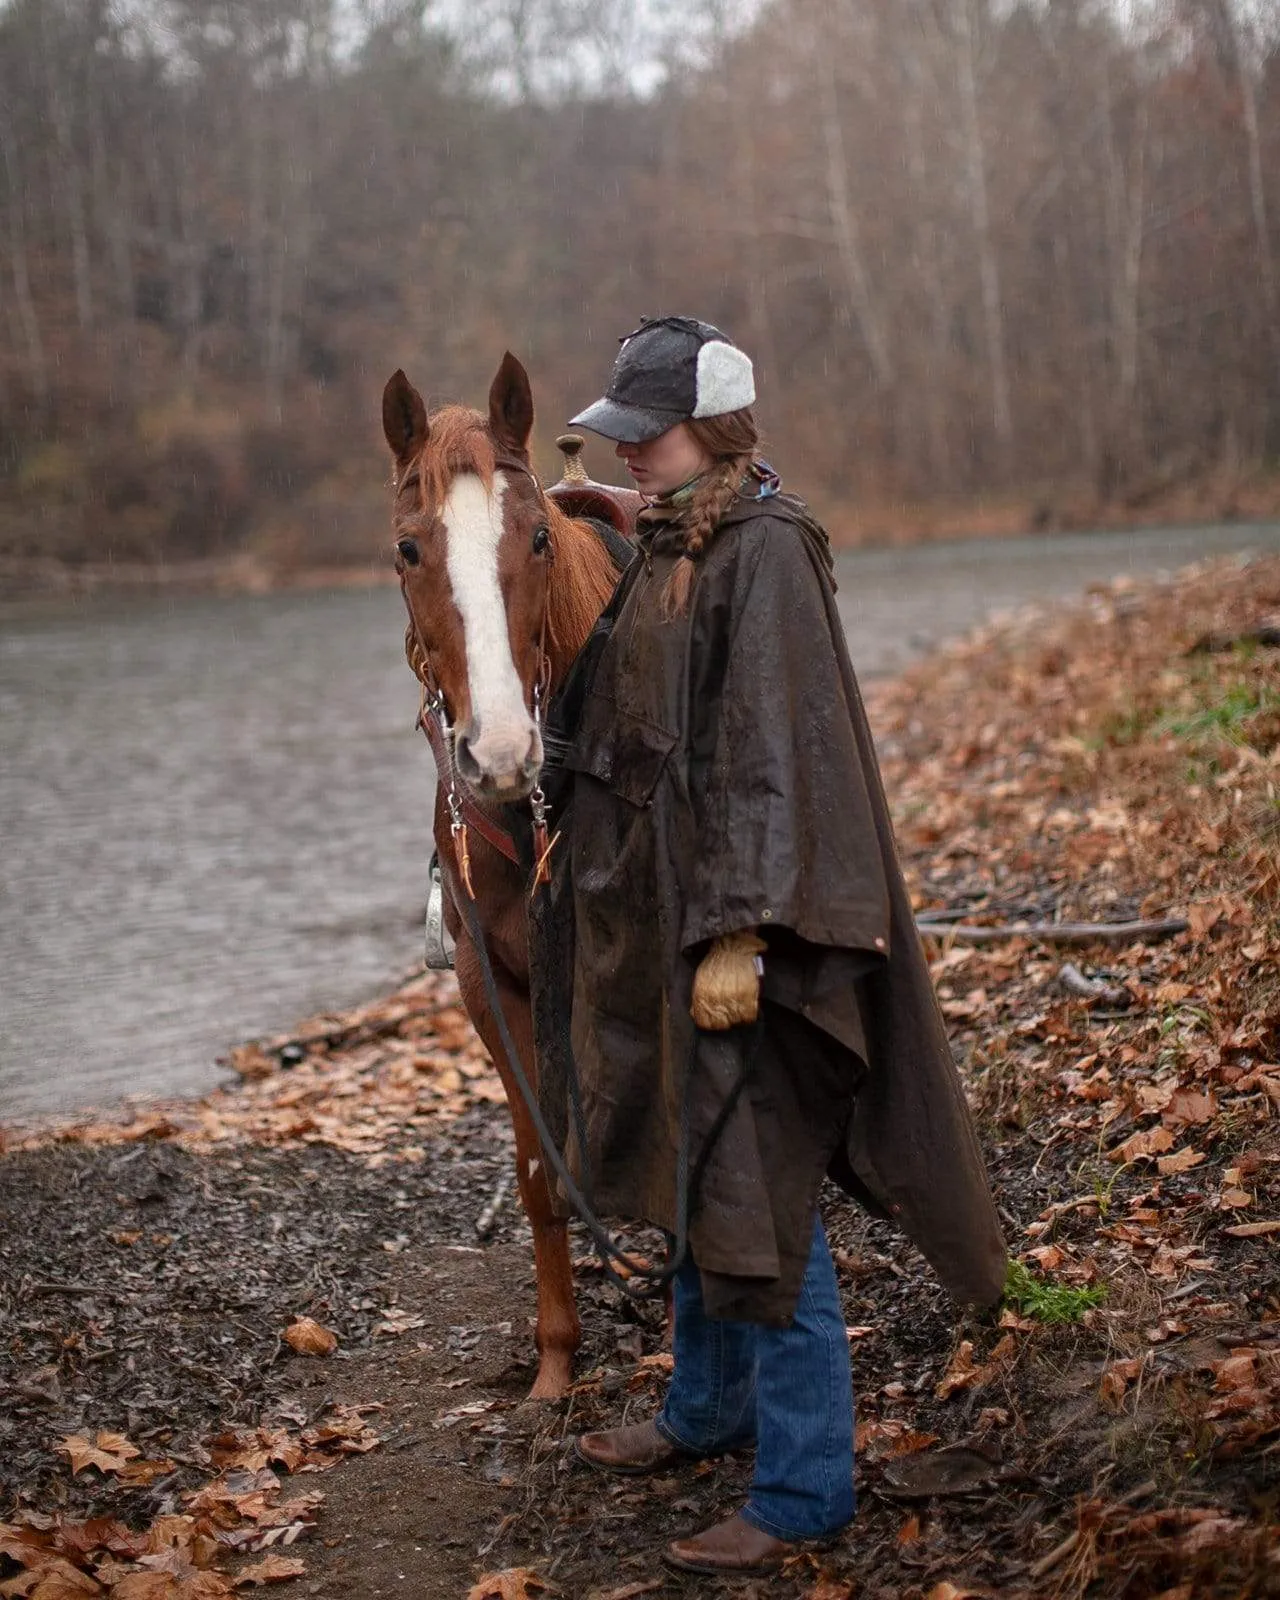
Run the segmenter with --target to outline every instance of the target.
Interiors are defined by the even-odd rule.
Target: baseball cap
[[[635,330],[623,338],[605,396],[571,419],[571,425],[583,427],[619,442],[638,443],[652,439],[680,422],[724,414],[751,405],[756,397],[751,359],[714,326],[689,317],[674,317],[644,318]]]

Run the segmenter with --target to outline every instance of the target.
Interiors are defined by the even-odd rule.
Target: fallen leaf
[[[1230,1209],[1243,1209],[1253,1204],[1253,1195],[1248,1191],[1241,1188],[1232,1187],[1225,1189],[1220,1196],[1219,1202],[1222,1207]]]
[[[131,1486],[144,1487],[176,1470],[176,1464],[168,1458],[131,1460],[119,1469],[119,1476],[122,1482]]]
[[[1170,1149],[1175,1142],[1173,1136],[1165,1126],[1159,1126],[1152,1129],[1140,1131],[1108,1153],[1110,1161],[1129,1163],[1137,1159],[1149,1157]]]
[[[461,1421],[481,1415],[493,1409],[499,1403],[495,1400],[477,1400],[463,1405],[451,1411],[442,1414],[435,1419],[433,1426],[437,1428],[450,1427]]]
[[[285,1429],[259,1429],[241,1433],[226,1433],[218,1436],[211,1442],[213,1459],[222,1469],[241,1469],[251,1472],[258,1472],[274,1463],[291,1472],[296,1470],[306,1461],[306,1450],[296,1438],[291,1438]]]
[[[1242,1238],[1249,1238],[1272,1234],[1280,1231],[1280,1218],[1271,1220],[1250,1222],[1227,1227],[1222,1231],[1229,1235]]]
[[[306,1572],[305,1562],[299,1558],[272,1554],[255,1564],[242,1570],[235,1579],[236,1588],[251,1585],[259,1586],[271,1583],[287,1581],[302,1575]]]
[[[1202,1163],[1207,1157],[1189,1145],[1171,1154],[1158,1157],[1157,1166],[1159,1173],[1166,1176],[1173,1175],[1189,1170]]]
[[[938,1399],[945,1399],[957,1391],[974,1385],[978,1380],[980,1370],[973,1361],[973,1344],[967,1340],[961,1343],[946,1371],[936,1386],[935,1392]]]
[[[531,1568],[519,1567],[484,1574],[468,1592],[467,1600],[529,1600],[531,1590],[560,1593],[557,1586],[541,1578]]]
[[[1123,1398],[1130,1383],[1137,1379],[1144,1364],[1143,1359],[1125,1358],[1110,1362],[1104,1371],[1100,1386],[1100,1397],[1111,1410],[1118,1413],[1122,1408]]]
[[[57,1448],[69,1457],[73,1476],[92,1465],[104,1472],[118,1472],[132,1459],[141,1456],[141,1451],[122,1434],[99,1431],[93,1444],[83,1435],[65,1436]]]
[[[338,1338],[332,1331],[310,1317],[302,1316],[284,1330],[282,1337],[295,1352],[302,1355],[327,1356],[337,1348]]]
[[[1256,1378],[1256,1351],[1234,1355],[1215,1365],[1215,1388],[1221,1391],[1232,1391],[1251,1386]]]
[[[1162,1119],[1168,1126],[1179,1127],[1204,1123],[1212,1120],[1218,1109],[1216,1098],[1211,1092],[1188,1089],[1178,1089],[1163,1110]]]
[[[1194,992],[1191,986],[1181,982],[1169,981],[1159,985],[1155,992],[1155,997],[1160,1001],[1171,1004],[1177,1004],[1190,998]]]
[[[109,1600],[219,1600],[234,1593],[230,1579],[220,1573],[190,1569],[186,1571],[152,1571],[131,1573],[113,1584]]]
[[[385,1311],[373,1330],[375,1335],[390,1336],[398,1336],[406,1332],[425,1326],[427,1318],[420,1316],[416,1316],[402,1309],[393,1307]]]
[[[0,1595],[19,1597],[37,1597],[41,1600],[84,1600],[88,1596],[101,1596],[105,1592],[95,1578],[72,1565],[69,1561],[50,1553],[47,1559],[17,1577],[0,1584]]]

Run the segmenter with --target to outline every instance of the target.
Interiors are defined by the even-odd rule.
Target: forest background
[[[770,453],[848,542],[958,528],[1059,527],[1176,514],[1227,517],[1280,511],[1280,330],[1276,254],[1280,191],[1280,0],[548,0],[0,0],[0,578],[33,565],[248,560],[265,574],[368,561],[382,545],[387,510],[377,396],[401,364],[432,399],[478,402],[505,347],[528,364],[540,408],[538,463],[553,472],[551,441],[566,416],[599,393],[620,336],[644,314],[681,310],[717,321],[756,357]],[[593,447],[596,476],[619,476],[601,446]]]

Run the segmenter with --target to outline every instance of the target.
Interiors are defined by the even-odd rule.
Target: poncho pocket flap
[[[649,802],[668,757],[676,741],[676,735],[624,709],[605,696],[592,692],[586,699],[576,737],[564,764],[570,768],[593,776],[630,803],[640,808]]]

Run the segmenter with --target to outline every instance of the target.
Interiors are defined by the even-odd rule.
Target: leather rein
[[[408,596],[404,569],[400,571],[400,583],[414,645],[408,662],[421,684],[422,694],[416,725],[422,729],[430,745],[440,780],[447,785],[445,798],[450,817],[450,829],[461,881],[470,901],[476,898],[471,873],[470,834],[472,830],[509,861],[518,866],[521,860],[512,834],[479,804],[472,792],[458,776],[453,758],[454,730],[446,700],[431,667],[430,656]],[[544,597],[539,633],[537,672],[533,687],[531,714],[541,736],[544,698],[550,686],[551,666],[547,645],[551,571],[556,551],[549,540],[546,549]],[[532,887],[551,882],[549,856],[560,836],[549,837],[546,798],[539,782],[528,795],[533,821],[534,870]],[[546,493],[532,468],[514,458],[498,457],[494,469],[523,473],[533,484],[549,524],[550,508]],[[397,498],[415,468],[411,467],[396,488]]]

